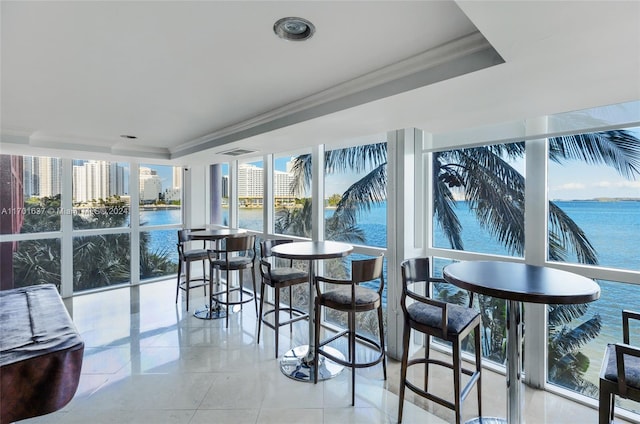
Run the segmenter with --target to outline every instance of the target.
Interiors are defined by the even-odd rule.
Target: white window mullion
[[[423,234],[417,234],[418,228],[415,224],[415,210],[420,201],[415,196],[419,186],[416,183],[416,174],[422,174],[416,167],[415,151],[422,143],[422,132],[416,129],[406,129],[388,132],[387,137],[387,204],[387,248],[386,252],[387,266],[387,351],[389,356],[397,359],[401,357],[402,351],[402,329],[404,324],[400,304],[400,300],[402,288],[400,265],[403,260],[420,254],[423,243]]]
[[[229,164],[229,204],[228,206],[229,222],[228,221],[229,228],[238,228],[239,221],[238,220],[238,204],[239,200],[238,195],[238,161],[231,161]]]
[[[532,265],[543,266],[547,260],[548,244],[548,230],[547,167],[548,144],[545,138],[526,141],[525,170],[525,262]],[[526,303],[524,310],[524,320],[526,327],[526,337],[524,345],[524,359],[525,383],[535,388],[545,388],[547,373],[547,305]],[[527,134],[543,134],[547,132],[547,117],[527,120],[526,130]]]
[[[130,163],[130,170],[129,182],[130,202],[130,270],[131,274],[130,281],[132,285],[140,283],[140,224],[139,220],[140,216],[139,199],[140,195],[139,172],[139,163]]]
[[[273,154],[266,154],[263,159],[263,181],[264,185],[263,190],[263,233],[266,239],[268,234],[273,234],[274,230],[274,158]]]
[[[317,241],[323,241],[325,237],[324,236],[324,165],[325,145],[317,145],[312,148],[312,240]]]
[[[73,168],[71,159],[66,158],[62,160],[61,202],[61,238],[60,242],[61,256],[61,262],[60,266],[61,272],[61,296],[65,298],[73,296],[73,245],[73,194],[72,179]]]

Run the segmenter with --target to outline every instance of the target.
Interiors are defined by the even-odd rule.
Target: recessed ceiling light
[[[315,26],[309,21],[305,19],[297,17],[287,17],[278,20],[273,27],[275,34],[282,38],[287,40],[300,41],[310,38],[315,33]]]
[[[126,135],[127,134],[123,135],[120,135],[121,138],[130,139],[137,139],[137,136],[130,135]]]

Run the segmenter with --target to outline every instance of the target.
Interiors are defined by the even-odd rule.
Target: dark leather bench
[[[70,401],[77,390],[83,358],[84,345],[54,285],[47,284],[14,289],[0,292],[0,424],[10,423],[19,420],[49,413],[60,409]]]

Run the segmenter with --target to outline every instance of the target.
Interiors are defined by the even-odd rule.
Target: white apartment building
[[[106,199],[112,195],[124,195],[124,168],[115,162],[99,161],[91,160],[79,165],[73,165],[73,182],[72,182],[74,202],[86,202],[101,199]]]
[[[162,194],[162,182],[156,171],[146,167],[139,167],[139,182],[140,202],[152,202],[159,199],[160,192]]]

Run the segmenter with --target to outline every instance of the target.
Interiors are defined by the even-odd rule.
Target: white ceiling
[[[136,157],[148,160],[172,159],[175,163],[216,162],[230,159],[218,153],[236,147],[256,150],[256,154],[288,151],[305,146],[378,134],[395,128],[418,127],[434,134],[640,99],[640,1],[467,1],[336,1],[332,2],[296,1],[179,1],[141,2],[57,1],[35,2],[1,1],[1,151],[90,157]],[[316,34],[306,42],[285,41],[273,35],[273,22],[284,16],[301,16],[316,24]],[[122,139],[123,134],[136,135],[136,140]]]

